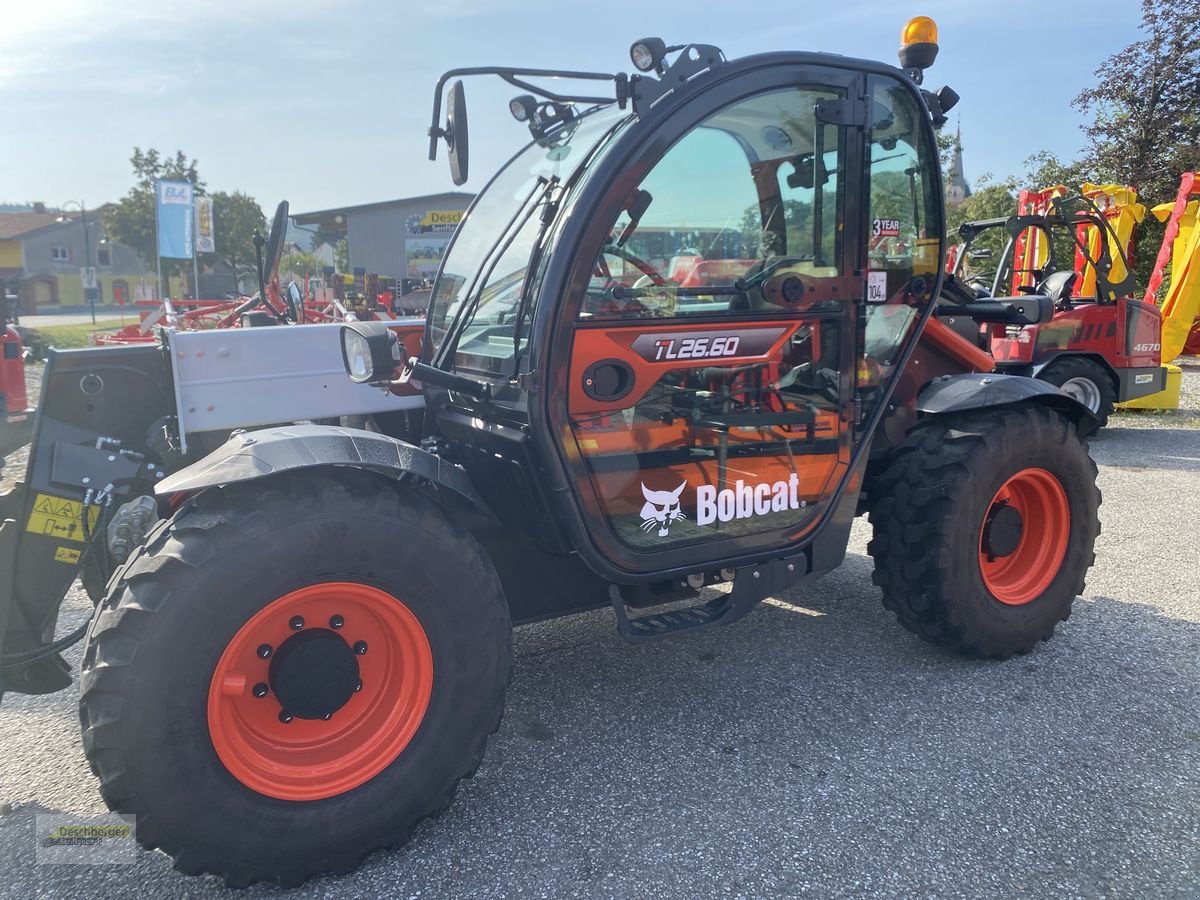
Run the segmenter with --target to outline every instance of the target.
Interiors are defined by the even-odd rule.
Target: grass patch
[[[93,346],[92,335],[98,332],[115,331],[122,327],[122,321],[118,319],[97,321],[94,325],[89,323],[81,324],[58,325],[33,329],[21,328],[24,343],[35,359],[41,360],[45,358],[50,347],[58,349],[69,349]]]

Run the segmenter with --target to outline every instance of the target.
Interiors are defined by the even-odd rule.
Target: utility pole
[[[95,271],[91,264],[90,240],[88,230],[87,211],[83,201],[68,201],[61,206],[65,210],[70,203],[78,206],[80,211],[80,222],[83,230],[84,252],[83,266],[81,270],[81,282],[84,291],[85,299],[89,302],[92,324],[96,325],[96,313],[95,304],[97,288],[89,286],[89,282],[95,279]],[[60,222],[68,221],[65,214],[59,217]]]

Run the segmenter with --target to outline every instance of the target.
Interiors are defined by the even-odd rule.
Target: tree
[[[1173,198],[1181,172],[1200,168],[1200,10],[1195,3],[1178,3],[1173,0],[1142,0],[1142,32],[1145,36],[1109,58],[1097,72],[1100,82],[1078,94],[1073,105],[1094,121],[1083,127],[1089,139],[1085,161],[1095,177],[1134,185],[1146,199],[1159,203]]]
[[[172,157],[162,157],[157,150],[151,149],[145,152],[136,146],[130,160],[136,183],[121,201],[106,206],[100,213],[105,230],[112,240],[133,248],[149,268],[157,262],[157,244],[154,185],[158,180],[176,180],[189,181],[197,193],[204,195],[205,183],[199,178],[196,160],[189,160],[180,150]],[[189,261],[170,260],[164,262],[164,273],[182,272]]]
[[[213,194],[214,239],[216,250],[215,258],[229,267],[240,285],[244,278],[253,276],[256,271],[256,257],[253,238],[256,231],[266,232],[267,225],[263,210],[253,198],[239,190],[231,193],[217,192]],[[209,264],[213,261],[215,255],[201,254],[201,260]]]
[[[148,266],[155,266],[157,258],[157,244],[154,185],[159,180],[189,181],[198,195],[206,195],[206,183],[200,178],[196,162],[178,150],[173,157],[164,157],[155,149],[143,151],[135,146],[130,161],[135,179],[134,185],[122,200],[103,209],[101,214],[107,233],[116,241],[133,248]],[[213,202],[215,254],[199,254],[198,263],[207,266],[219,261],[231,268],[238,283],[255,272],[254,232],[266,229],[266,221],[261,208],[253,198],[241,191],[212,193]],[[191,276],[191,260],[163,260],[164,275],[176,273]]]
[[[992,177],[988,172],[976,180],[976,186],[971,195],[958,206],[946,209],[946,227],[948,240],[952,242],[956,241],[959,227],[966,222],[992,218],[1008,217],[1016,214],[1018,185],[1012,178],[992,184]]]
[[[343,236],[334,246],[334,258],[336,271],[340,274],[349,274],[348,247],[348,240]]]
[[[297,250],[293,250],[282,257],[279,270],[281,282],[292,280],[302,281],[307,276],[321,276],[324,264],[315,254]]]
[[[1072,194],[1080,193],[1085,182],[1096,181],[1089,171],[1087,164],[1082,161],[1064,162],[1051,152],[1042,150],[1032,155],[1025,160],[1026,173],[1024,186],[1036,190],[1040,190],[1060,185],[1066,186]]]
[[[1200,9],[1195,2],[1179,3],[1172,0],[1142,0],[1142,37],[1108,59],[1097,72],[1100,82],[1078,94],[1073,104],[1093,122],[1083,127],[1089,139],[1084,161],[1094,181],[1111,181],[1137,187],[1141,201],[1149,205],[1173,200],[1182,172],[1200,170]],[[1145,284],[1153,266],[1155,249],[1161,240],[1164,227],[1148,214],[1139,230],[1135,268],[1139,283]]]

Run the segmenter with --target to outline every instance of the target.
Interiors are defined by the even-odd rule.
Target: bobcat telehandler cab
[[[404,842],[475,770],[503,711],[512,625],[611,605],[621,635],[637,642],[738,621],[766,597],[812,580],[843,561],[853,516],[869,509],[876,583],[903,625],[925,638],[975,656],[1007,658],[1049,637],[1082,588],[1098,527],[1095,470],[1078,431],[1095,420],[1077,401],[1034,379],[991,374],[991,357],[932,317],[944,262],[941,180],[934,130],[956,97],[919,86],[937,51],[934,22],[920,17],[905,27],[900,69],[869,61],[789,50],[728,61],[717,47],[639,40],[630,51],[636,75],[501,68],[447,72],[436,88],[430,154],[445,140],[456,183],[467,179],[468,137],[462,81],[450,85],[446,126],[439,126],[443,87],[455,75],[495,74],[524,91],[509,107],[534,137],[482,190],[453,238],[437,279],[419,353],[375,322],[343,327],[345,366],[352,381],[421,392],[426,406],[421,445],[350,428],[304,425],[237,433],[218,451],[156,484],[163,519],[111,580],[86,638],[80,704],[84,747],[109,807],[137,817],[137,839],[172,855],[182,872],[219,874],[234,886],[265,879],[291,886],[316,873],[350,871],[370,851]],[[972,314],[1019,319],[1048,307],[1038,297],[974,309]],[[595,97],[550,91],[530,81],[549,76],[607,84]],[[688,258],[686,280],[663,276],[679,258]]]

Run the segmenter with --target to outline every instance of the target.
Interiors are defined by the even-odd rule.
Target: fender
[[[1065,357],[1078,357],[1097,363],[1109,374],[1116,388],[1119,378],[1118,373],[1107,359],[1103,355],[1095,353],[1083,353],[1066,350],[1054,350],[1037,357],[1036,361],[1031,366],[1032,377],[1040,377],[1041,373],[1051,366],[1056,361]]]
[[[1083,405],[1049,383],[1024,376],[982,373],[968,373],[941,376],[925,386],[918,397],[916,409],[922,416],[938,415],[1031,402],[1051,408],[1063,414],[1074,424],[1081,435],[1091,434],[1098,426],[1098,418]]]
[[[255,480],[284,472],[332,466],[347,466],[399,477],[408,474],[455,492],[472,504],[490,514],[491,510],[477,492],[463,469],[419,447],[378,433],[335,426],[293,425],[234,433],[225,444],[199,461],[168,476],[155,484],[155,493],[161,497],[177,493],[191,493],[205,488]]]

